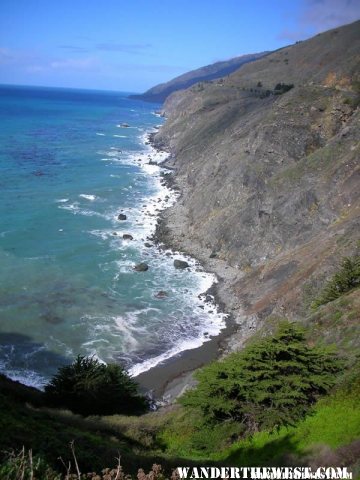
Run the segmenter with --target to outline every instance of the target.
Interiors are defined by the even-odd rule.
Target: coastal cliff
[[[246,337],[274,316],[285,316],[294,320],[306,317],[313,290],[317,291],[338,265],[342,257],[354,253],[358,247],[360,201],[359,196],[360,119],[359,112],[360,80],[360,21],[320,34],[311,39],[280,50],[247,65],[226,78],[208,83],[199,83],[184,91],[174,93],[165,101],[164,110],[167,120],[154,139],[158,146],[169,150],[171,155],[167,165],[174,170],[173,179],[181,191],[180,200],[164,213],[158,229],[159,236],[169,244],[196,257],[219,277],[218,295],[232,313],[238,326],[238,333],[232,336],[230,347],[238,347]]]

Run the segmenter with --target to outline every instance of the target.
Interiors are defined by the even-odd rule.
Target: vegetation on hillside
[[[313,303],[313,308],[315,309],[338,298],[342,295],[360,286],[360,255],[356,255],[353,257],[347,257],[343,259],[340,270],[334,274],[332,278],[328,281],[320,294]]]
[[[359,350],[350,335],[342,335],[342,340],[355,348],[350,361],[340,362],[332,350],[314,345],[314,340],[321,338],[321,330],[315,334],[317,327],[309,325],[306,331],[296,324],[282,322],[275,334],[268,331],[265,337],[259,335],[242,351],[204,368],[198,374],[199,383],[197,388],[187,393],[181,401],[182,405],[174,405],[170,409],[136,417],[114,415],[83,418],[68,411],[48,409],[48,395],[0,377],[0,452],[1,458],[0,477],[9,480],[22,479],[64,480],[68,478],[79,478],[69,444],[75,441],[77,461],[81,472],[99,471],[86,477],[99,480],[124,477],[123,469],[119,471],[115,461],[120,452],[122,467],[134,477],[137,470],[142,480],[154,478],[154,470],[147,475],[139,466],[149,469],[154,462],[163,465],[167,478],[175,466],[196,464],[265,466],[274,465],[339,465],[344,462],[353,469],[355,479],[360,466],[358,460],[360,452],[360,410],[358,401],[360,390]],[[85,402],[99,394],[112,388],[104,379],[112,379],[104,373],[106,368],[93,359],[78,357],[74,364],[60,370],[51,383],[61,395],[80,393]],[[356,293],[356,285],[347,293],[341,293],[339,298],[319,306],[316,313],[309,317],[311,323],[329,316],[329,307],[335,305],[338,314],[336,318],[336,336],[348,328],[350,301]],[[352,271],[349,262],[344,262],[339,273]],[[121,385],[126,385],[129,379],[120,368],[120,374]],[[139,398],[132,383],[129,392]],[[165,478],[163,472],[157,470],[158,479]],[[65,477],[71,461],[71,476]],[[346,345],[340,343],[342,353],[346,352]],[[350,262],[353,267],[357,257]]]
[[[78,356],[73,364],[61,367],[49,384],[45,388],[46,399],[48,404],[56,407],[67,408],[76,413],[84,415],[109,415],[117,413],[128,414],[136,414],[143,413],[147,406],[145,398],[138,394],[136,384],[122,367],[116,364],[103,364],[93,357]]]
[[[199,383],[195,389],[189,391],[182,397],[181,402],[186,407],[199,408],[207,422],[231,420],[239,422],[243,425],[245,434],[253,433],[259,430],[272,430],[282,426],[293,425],[306,415],[319,396],[328,392],[335,382],[335,377],[341,368],[339,361],[329,349],[317,347],[309,347],[306,343],[304,330],[295,324],[284,322],[275,335],[254,343],[241,352],[232,354],[222,361],[213,363],[198,372],[196,377]]]

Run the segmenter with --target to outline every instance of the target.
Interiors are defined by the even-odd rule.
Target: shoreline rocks
[[[157,298],[159,299],[163,299],[167,297],[168,297],[168,293],[165,291],[161,290],[154,295],[156,299]]]
[[[133,236],[130,234],[123,234],[122,238],[125,240],[133,240]]]
[[[173,263],[175,268],[178,269],[185,269],[189,267],[189,266],[188,262],[182,260],[176,259],[175,259]]]
[[[136,264],[133,268],[133,270],[137,272],[144,272],[148,270],[149,268],[149,266],[144,262],[140,262],[142,263]]]

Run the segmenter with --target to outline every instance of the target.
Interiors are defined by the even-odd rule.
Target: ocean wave
[[[0,373],[5,375],[12,380],[19,382],[27,386],[32,387],[43,390],[48,381],[46,378],[39,373],[33,370],[34,369],[13,368],[9,362],[2,360],[0,363]]]
[[[114,215],[115,214],[111,212],[107,213],[102,213],[94,211],[81,208],[80,207],[78,202],[73,202],[75,203],[60,206],[57,208],[69,211],[73,214],[76,215],[88,216],[89,217],[95,216],[103,218],[107,220],[109,220],[113,219]]]
[[[88,194],[79,194],[79,197],[83,198],[87,200],[92,201],[96,200],[98,197],[94,196],[96,195]]]

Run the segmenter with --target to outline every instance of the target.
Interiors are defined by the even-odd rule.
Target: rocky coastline
[[[264,333],[273,331],[277,322],[284,318],[314,327],[310,305],[325,283],[338,268],[342,258],[353,255],[358,249],[359,235],[359,130],[360,121],[358,76],[354,72],[354,52],[359,46],[359,22],[329,31],[304,42],[288,47],[245,66],[220,82],[212,82],[172,94],[162,107],[166,122],[149,140],[154,148],[170,153],[161,166],[168,169],[163,181],[178,192],[177,202],[161,212],[154,241],[197,259],[206,271],[214,273],[219,281],[213,289],[217,303],[224,305],[232,326],[214,341],[219,343],[211,358],[239,348],[259,329]],[[163,391],[172,383],[164,364],[155,377],[150,371],[146,372]],[[210,348],[211,342],[206,342],[197,361],[186,365],[187,373],[208,361],[206,349]],[[174,359],[171,377],[181,376],[181,356]],[[270,93],[278,84],[287,87],[275,94]],[[321,332],[323,327],[319,324],[316,331]]]
[[[187,185],[177,177],[175,167],[170,165],[166,159],[160,164],[164,171],[162,175],[162,181],[165,186],[177,192],[178,196],[177,201],[171,206],[160,212],[155,232],[150,240],[161,249],[169,249],[180,252],[197,260],[206,272],[214,274],[217,280],[208,291],[204,292],[204,296],[211,296],[219,311],[226,314],[226,326],[217,337],[213,337],[198,348],[184,351],[147,371],[137,376],[136,380],[143,390],[151,394],[159,405],[169,405],[188,388],[195,384],[193,373],[199,368],[241,346],[256,330],[258,326],[255,318],[248,318],[239,308],[238,299],[232,289],[232,285],[239,277],[239,272],[226,262],[216,257],[211,250],[202,247],[193,237],[185,235],[182,228],[185,213],[182,204],[182,199],[186,192]],[[154,150],[171,155],[166,145],[155,140],[158,131],[148,134],[148,142]]]

